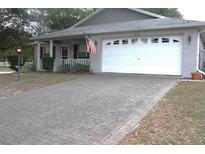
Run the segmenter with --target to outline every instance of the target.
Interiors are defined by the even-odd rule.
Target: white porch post
[[[37,45],[37,53],[36,51],[37,57],[37,71],[40,71],[41,67],[40,69],[40,42],[38,40]]]
[[[53,57],[53,40],[50,40],[50,57]]]

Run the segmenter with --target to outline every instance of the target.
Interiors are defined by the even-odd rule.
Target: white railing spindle
[[[62,65],[66,65],[70,66],[70,69],[75,69],[76,64],[80,64],[84,66],[90,65],[90,59],[56,59],[54,64],[56,68],[57,68]]]

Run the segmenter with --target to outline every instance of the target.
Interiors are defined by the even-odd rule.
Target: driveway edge
[[[104,140],[102,144],[107,145],[115,145],[119,143],[127,134],[139,126],[139,123],[144,117],[162,98],[163,97],[180,82],[178,81],[172,81],[169,86],[162,90],[159,95],[154,98],[153,101],[144,106],[144,110],[143,108],[142,112],[132,115],[130,119],[125,125],[121,127],[116,130],[116,129],[112,132],[110,137]]]

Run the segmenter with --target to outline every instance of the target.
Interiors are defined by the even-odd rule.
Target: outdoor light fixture
[[[189,45],[191,43],[192,39],[191,35],[189,35],[187,39],[188,39]]]
[[[21,49],[19,47],[17,50],[17,53],[21,53]]]
[[[20,81],[20,56],[21,50],[22,49],[18,48],[15,50],[17,51],[18,59],[18,81]]]

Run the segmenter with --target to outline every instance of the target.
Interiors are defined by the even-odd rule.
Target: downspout
[[[198,33],[197,42],[198,40],[197,45],[197,71],[203,74],[204,75],[205,75],[205,71],[204,73],[203,71],[199,69],[199,61],[200,47],[200,34],[204,32],[205,32],[205,30],[201,31]]]

